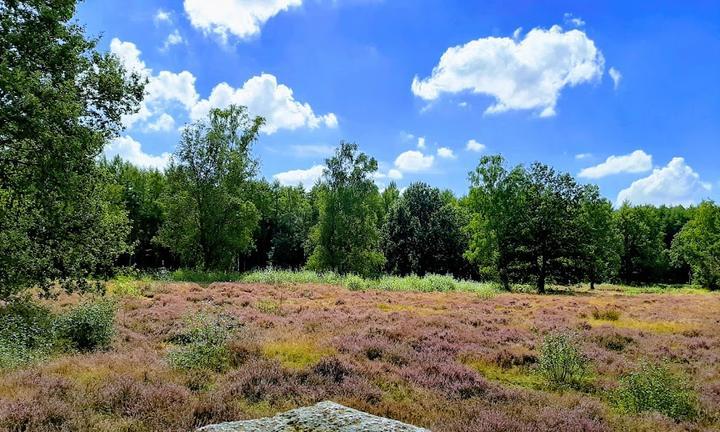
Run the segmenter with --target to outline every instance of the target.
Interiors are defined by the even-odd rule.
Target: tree
[[[317,188],[319,209],[319,219],[311,234],[313,251],[308,260],[307,267],[314,270],[330,270],[342,273],[356,273],[365,276],[375,274],[380,270],[385,260],[379,248],[378,222],[382,206],[379,192],[371,177],[378,167],[377,161],[363,153],[358,153],[358,144],[342,142],[333,157],[327,159],[321,187]]]
[[[178,255],[185,265],[206,269],[236,269],[239,258],[252,247],[252,237],[259,218],[259,212],[248,196],[251,191],[250,179],[256,174],[257,163],[250,154],[251,146],[256,140],[264,119],[260,117],[250,118],[245,107],[231,106],[226,109],[212,109],[207,119],[196,122],[184,129],[180,143],[167,171],[168,186],[162,201],[166,219],[158,234],[158,241]]]
[[[381,197],[382,197],[383,211],[384,219],[388,215],[395,202],[400,198],[400,192],[396,184],[393,180],[382,192]]]
[[[694,211],[693,216],[676,236],[672,243],[672,255],[674,260],[689,263],[693,283],[712,289],[720,289],[720,207],[709,201],[705,201]]]
[[[608,280],[616,276],[619,270],[622,247],[622,237],[615,223],[612,204],[606,199],[601,198],[597,187],[588,187],[582,199],[579,216],[579,228],[581,244],[581,253],[579,257],[579,262],[585,276],[590,284],[590,289],[594,289],[597,282]]]
[[[273,186],[273,196],[274,200],[273,211],[273,225],[271,247],[269,258],[273,266],[299,269],[307,260],[306,249],[306,243],[312,224],[312,207],[307,195],[301,186],[294,187],[282,186],[276,183]]]
[[[124,264],[143,268],[147,268],[171,265],[172,261],[168,249],[158,244],[154,240],[164,220],[162,208],[158,199],[165,193],[166,185],[166,178],[164,174],[156,169],[142,169],[116,156],[112,161],[102,160],[100,165],[111,174],[113,185],[119,188],[120,199],[128,214],[131,229],[128,241],[133,250],[121,259]]]
[[[633,207],[625,202],[615,214],[616,224],[621,234],[623,242],[620,270],[619,274],[622,281],[629,284],[646,283],[658,280],[658,276],[663,266],[664,250],[663,233],[657,213],[652,206],[641,206]]]
[[[427,273],[445,274],[450,273],[458,275],[464,266],[463,254],[467,246],[467,237],[463,229],[467,222],[458,208],[445,200],[439,190],[422,183],[412,183],[390,209],[383,227],[383,247],[387,262],[387,268],[391,272],[403,275],[412,274],[423,275]]]
[[[121,207],[112,202],[105,174],[95,163],[106,142],[121,130],[121,116],[135,112],[143,94],[144,83],[137,74],[128,75],[116,57],[96,51],[97,40],[86,38],[80,25],[71,23],[76,7],[74,0],[13,0],[0,3],[0,151],[0,297],[5,298],[30,284],[47,288],[55,281],[60,281],[68,290],[87,287],[86,278],[111,266],[116,256],[126,249],[127,219]]]
[[[523,190],[525,176],[524,169],[519,166],[509,171],[504,167],[505,160],[499,155],[482,157],[476,169],[468,175],[471,183],[469,194],[463,202],[470,214],[470,220],[467,229],[470,237],[468,249],[465,254],[466,258],[477,266],[481,277],[499,280],[505,289],[509,289],[511,280],[516,278],[512,267],[521,237],[517,228],[523,221],[525,214],[523,210],[525,197]]]
[[[470,245],[466,257],[480,266],[480,273],[496,277],[507,289],[511,281],[533,281],[539,292],[544,293],[547,279],[565,283],[572,282],[580,277],[577,260],[581,251],[578,220],[581,198],[585,192],[585,187],[578,185],[571,175],[557,172],[544,164],[534,163],[529,169],[519,166],[509,171],[504,166],[504,159],[500,156],[488,156],[482,158],[476,170],[470,174],[471,188],[466,204],[471,212],[471,219],[468,229],[471,236]]]
[[[538,292],[544,293],[546,280],[550,278],[563,283],[574,282],[579,276],[574,260],[582,253],[577,221],[581,206],[581,198],[585,192],[585,188],[577,184],[574,178],[566,173],[559,173],[549,166],[539,163],[533,163],[527,173],[527,184],[524,189],[526,196],[524,201],[527,214],[526,225],[518,227],[523,234],[523,241],[518,259],[525,261],[530,274],[534,276]]]

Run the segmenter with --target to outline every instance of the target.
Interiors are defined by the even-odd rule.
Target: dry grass
[[[435,292],[351,291],[338,286],[301,284],[290,287],[276,284],[213,283],[203,287],[193,283],[151,283],[141,286],[118,288],[119,304],[116,336],[109,351],[57,357],[23,369],[2,372],[0,379],[0,430],[72,431],[186,431],[204,424],[269,415],[287,409],[329,399],[366,411],[427,427],[436,432],[517,431],[699,430],[720,428],[720,296],[694,293],[621,293],[605,288],[575,295],[501,294],[488,298],[465,292]],[[657,415],[627,415],[616,412],[608,398],[621,376],[633,370],[639,362],[663,359],[690,378],[701,402],[702,414],[694,423],[677,423]],[[584,354],[591,359],[594,386],[583,391],[552,392],[535,371],[539,346],[546,334],[564,330],[576,332]],[[228,342],[229,366],[221,372],[172,368],[166,359],[187,327],[187,316],[225,316],[232,335]],[[602,312],[594,319],[592,310],[619,312],[616,320]],[[62,304],[78,302],[76,296],[57,300]]]

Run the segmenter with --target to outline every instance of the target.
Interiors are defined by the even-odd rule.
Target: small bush
[[[73,349],[84,351],[107,348],[110,344],[115,332],[114,328],[115,314],[115,305],[107,300],[97,300],[82,303],[60,317],[56,326],[58,337],[67,343]]]
[[[619,352],[624,350],[626,346],[634,342],[634,338],[614,332],[597,335],[594,340],[601,346],[609,350]]]
[[[538,365],[538,370],[545,378],[550,385],[556,387],[577,387],[583,384],[586,377],[588,366],[588,360],[583,354],[578,346],[575,335],[570,334],[554,333],[545,337],[541,348]]]
[[[261,300],[256,303],[256,309],[263,313],[267,314],[280,315],[282,311],[281,310],[281,306],[279,302],[271,299],[266,300]]]
[[[630,413],[638,413],[652,411],[661,413],[675,420],[693,420],[697,415],[697,397],[684,379],[671,373],[665,366],[657,365],[644,365],[638,370],[622,378],[615,396],[616,403],[622,411]]]
[[[361,277],[356,275],[349,275],[345,277],[344,284],[346,288],[355,291],[361,290],[366,288],[365,280]]]
[[[191,320],[185,332],[174,337],[174,342],[183,344],[169,352],[169,363],[175,368],[187,370],[203,370],[224,371],[231,363],[231,354],[228,348],[227,343],[232,325],[220,318],[213,318],[203,315]]]
[[[592,310],[592,314],[593,318],[597,320],[616,321],[620,318],[620,312],[617,308],[612,307],[601,309],[596,307]]]
[[[18,366],[43,357],[52,349],[55,341],[53,327],[54,316],[49,309],[37,304],[28,298],[16,298],[0,308],[0,369]]]

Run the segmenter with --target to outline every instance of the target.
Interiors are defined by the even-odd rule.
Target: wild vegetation
[[[720,207],[709,201],[692,207],[614,206],[593,187],[543,164],[509,166],[500,155],[482,157],[469,178],[469,189],[463,197],[419,182],[402,191],[393,183],[381,191],[373,180],[379,163],[353,143],[341,142],[316,185],[284,186],[258,177],[259,163],[251,151],[265,120],[238,106],[211,110],[207,117],[188,125],[166,171],[141,169],[119,159],[103,159],[102,147],[122,129],[122,117],[136,111],[143,96],[143,79],[125,70],[116,57],[100,51],[74,20],[75,0],[0,1],[0,429],[13,431],[90,430],[126,431],[181,430],[221,421],[255,417],[326,399],[440,431],[527,430],[700,430],[720,427],[720,334],[718,327],[720,268]]]

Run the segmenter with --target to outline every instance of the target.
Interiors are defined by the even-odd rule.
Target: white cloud
[[[278,84],[276,77],[270,74],[264,74],[250,78],[242,87],[236,89],[225,83],[218,84],[212,91],[209,98],[200,101],[192,108],[190,116],[194,120],[201,118],[207,114],[211,108],[224,108],[231,104],[245,105],[253,115],[260,115],[266,118],[266,124],[262,130],[270,135],[280,129],[296,129],[301,127],[316,128],[322,126],[333,128],[337,127],[338,122],[335,114],[316,115],[308,103],[301,103],[294,98],[292,89],[283,84]]]
[[[437,155],[442,158],[449,159],[455,159],[456,157],[452,149],[445,147],[441,147],[437,149]]]
[[[639,173],[646,172],[652,169],[652,156],[641,150],[637,150],[627,155],[615,156],[615,155],[608,157],[605,162],[592,167],[581,170],[578,176],[583,178],[596,179],[616,174],[625,173]]]
[[[567,24],[577,27],[582,27],[586,24],[585,21],[578,17],[576,17],[571,13],[565,13],[564,15],[564,19]]]
[[[617,89],[622,79],[622,75],[620,71],[611,66],[608,72],[613,82],[614,89]]]
[[[620,191],[617,197],[616,205],[620,205],[626,201],[638,205],[642,204],[661,205],[681,205],[688,206],[698,202],[705,198],[712,188],[711,184],[701,181],[699,174],[686,164],[682,157],[675,157],[665,167],[656,169],[647,177],[635,181],[627,188]]]
[[[540,111],[542,117],[554,116],[558,98],[563,88],[601,79],[604,68],[604,56],[582,30],[574,29],[567,31],[556,25],[547,30],[540,28],[533,29],[521,40],[505,37],[492,37],[482,38],[448,49],[434,68],[430,77],[420,79],[416,76],[413,80],[411,88],[415,95],[429,101],[435,100],[445,93],[457,93],[465,91],[489,95],[495,98],[495,103],[488,108],[485,113],[497,113],[512,110],[531,109]]]
[[[414,139],[415,137],[415,135],[407,132],[405,131],[401,131],[400,134],[401,140],[404,141],[410,141]]]
[[[398,180],[403,178],[403,176],[402,172],[396,169],[390,169],[387,174],[390,179],[394,180]]]
[[[430,155],[426,156],[420,151],[411,150],[402,153],[395,159],[395,167],[402,172],[420,172],[425,171],[431,168],[434,162],[434,156]]]
[[[305,170],[300,169],[283,172],[273,175],[273,178],[279,181],[283,185],[291,186],[298,185],[302,185],[307,189],[309,189],[322,177],[325,167],[324,165],[317,165]]]
[[[224,44],[231,34],[241,39],[246,39],[258,35],[261,30],[261,26],[271,18],[279,13],[302,4],[302,0],[215,0],[211,1],[203,0],[184,0],[184,9],[193,27],[200,29],[206,34],[211,33],[217,35]]]
[[[480,152],[484,151],[487,147],[485,145],[480,143],[474,139],[470,139],[466,144],[466,149],[467,151]]]
[[[592,154],[590,153],[579,153],[581,154],[576,154],[575,157],[576,160],[583,160],[592,157]]]
[[[425,137],[418,137],[417,144],[417,148],[422,150],[426,148],[426,141]]]
[[[140,143],[129,136],[125,135],[114,139],[106,146],[104,153],[108,158],[119,156],[135,165],[146,168],[154,168],[162,170],[168,165],[171,156],[170,153],[165,152],[158,156],[148,154],[143,151]]]
[[[163,51],[167,51],[170,47],[183,43],[184,41],[183,37],[182,37],[177,29],[176,28],[173,32],[168,35],[166,39],[162,48]]]
[[[172,21],[171,15],[170,12],[162,10],[163,9],[158,9],[155,15],[154,16],[154,21],[156,25],[157,25],[161,23],[171,23]]]
[[[208,98],[201,100],[195,86],[196,78],[190,71],[184,71],[177,73],[164,70],[156,74],[140,59],[141,51],[132,43],[114,38],[111,42],[111,50],[129,70],[136,71],[149,80],[146,90],[146,96],[141,105],[138,113],[123,118],[124,125],[129,128],[138,123],[146,123],[164,113],[175,104],[181,105],[187,112],[191,120],[197,120],[205,116],[211,108],[224,108],[232,104],[246,105],[251,115],[260,115],[266,118],[266,124],[262,131],[270,135],[280,129],[296,129],[301,127],[316,128],[322,126],[333,128],[338,127],[338,119],[334,113],[316,115],[310,105],[296,100],[293,95],[293,90],[287,86],[278,82],[274,75],[264,74],[250,78],[241,87],[236,89],[226,83],[220,83],[213,88]]]
[[[153,132],[167,132],[173,130],[175,126],[175,122],[174,118],[170,115],[166,113],[162,113],[154,122],[147,125],[147,130]]]

